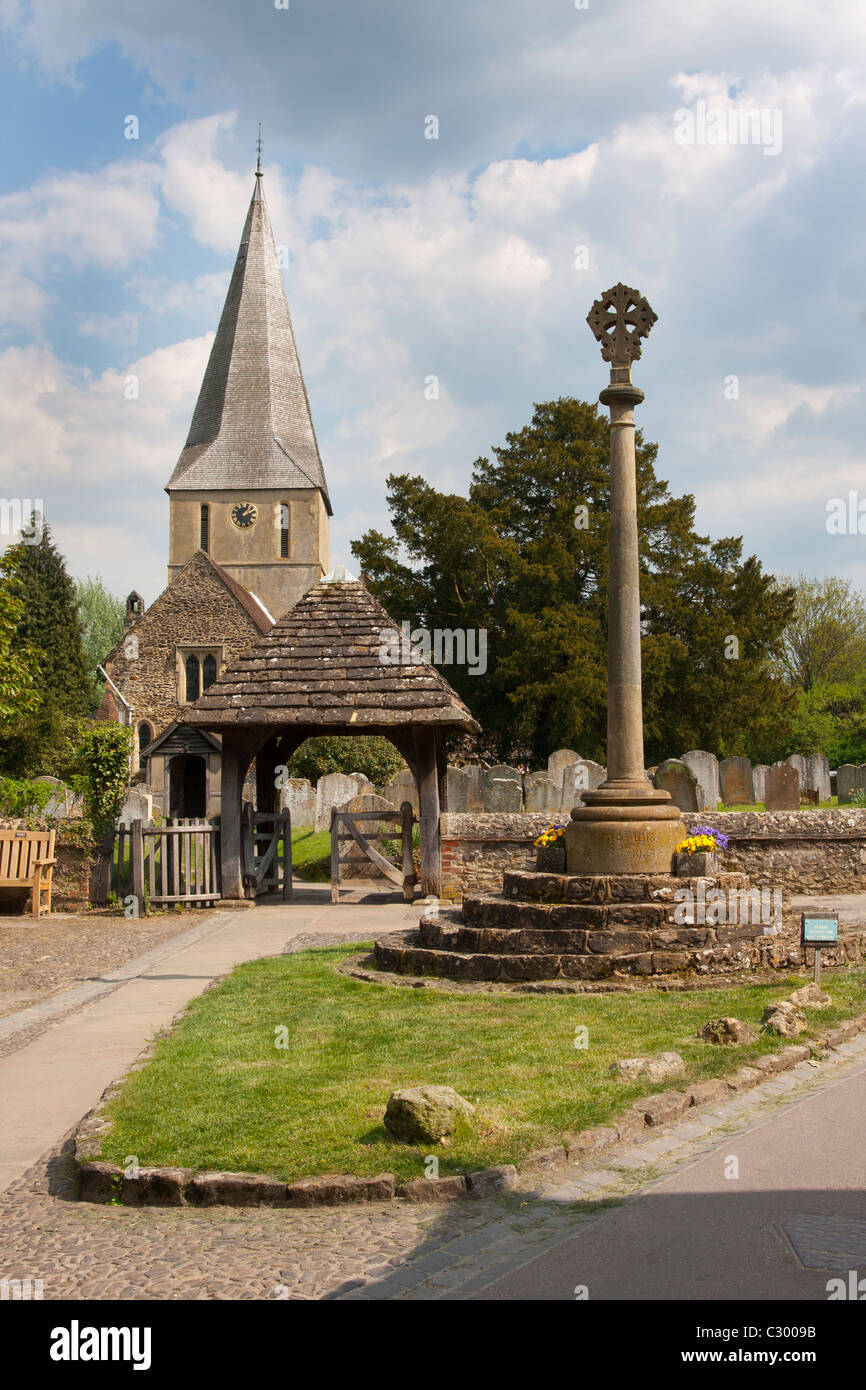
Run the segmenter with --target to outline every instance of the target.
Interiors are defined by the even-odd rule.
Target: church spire
[[[222,489],[233,491],[319,489],[330,516],[331,506],[277,257],[263,186],[261,166],[261,130],[260,126],[255,186],[223,311],[202,383],[188,438],[166,489],[168,493]]]

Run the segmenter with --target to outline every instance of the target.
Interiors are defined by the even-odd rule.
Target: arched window
[[[289,558],[290,521],[290,509],[288,503],[280,503],[280,558]]]
[[[187,657],[185,664],[186,686],[186,701],[191,702],[197,700],[200,694],[200,666],[198,657],[192,654]]]
[[[139,759],[139,768],[144,767],[144,759],[143,755],[146,749],[153,740],[153,729],[148,722],[142,721],[138,727]]]
[[[210,654],[206,654],[202,663],[202,689],[207,690],[214,683],[217,674],[217,670],[215,658]]]
[[[207,553],[209,548],[209,508],[207,504],[202,504],[200,510],[200,549]]]

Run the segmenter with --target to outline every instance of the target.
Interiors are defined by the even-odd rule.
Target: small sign
[[[803,912],[801,938],[802,944],[821,945],[838,942],[838,916],[809,916]]]

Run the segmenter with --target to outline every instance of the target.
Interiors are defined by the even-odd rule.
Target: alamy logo
[[[413,665],[426,664],[467,666],[469,675],[484,675],[487,668],[487,629],[434,629],[432,633],[424,628],[412,629],[409,621],[403,621],[399,634],[396,629],[384,629],[379,634],[379,660],[384,665]]]
[[[69,1327],[54,1327],[51,1333],[50,1358],[55,1361],[121,1361],[132,1362],[134,1370],[149,1370],[151,1363],[151,1327],[107,1327],[81,1326],[77,1320],[72,1320]]]
[[[673,896],[677,904],[674,910],[674,922],[679,926],[760,925],[781,929],[783,906],[782,892],[778,889],[741,889],[723,890],[712,888],[708,891],[703,880],[699,879],[696,893],[686,886],[676,889]]]
[[[39,1301],[43,1299],[43,1280],[28,1277],[23,1279],[15,1278],[0,1278],[0,1301]]]
[[[18,498],[0,498],[0,536],[19,536],[25,544],[39,544],[42,538],[44,527],[43,513],[44,504],[42,499]]]
[[[709,107],[704,100],[698,100],[693,109],[681,108],[674,113],[674,141],[680,145],[761,145],[765,156],[777,156],[782,150],[782,110],[777,108]]]

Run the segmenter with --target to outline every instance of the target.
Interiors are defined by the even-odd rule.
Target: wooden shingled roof
[[[384,664],[379,654],[387,634],[400,629],[360,581],[349,579],[322,581],[312,589],[265,635],[257,639],[243,655],[231,663],[183,717],[187,725],[219,730],[227,727],[312,725],[350,728],[420,724],[474,731],[479,727],[465,705],[436,668],[429,664]]]

